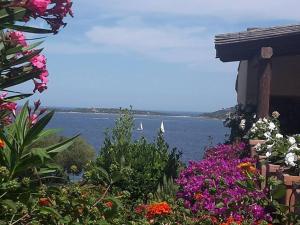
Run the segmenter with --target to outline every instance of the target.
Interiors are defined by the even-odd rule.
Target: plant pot
[[[273,176],[277,176],[279,171],[280,171],[281,166],[279,165],[272,164],[268,163],[266,163],[266,157],[262,157],[260,160],[262,161],[258,161],[258,168],[260,172],[260,174],[264,177],[265,177],[264,181],[261,182],[261,189],[264,189],[267,185],[270,177]]]
[[[263,144],[267,141],[263,140],[251,139],[249,141],[250,149],[250,153],[252,158],[254,158],[258,155],[257,154],[255,147],[257,144]]]
[[[281,179],[286,188],[285,199],[285,205],[289,207],[291,212],[293,212],[300,215],[300,206],[299,208],[300,200],[300,176],[294,176],[287,174],[282,174],[281,177]],[[297,205],[296,207],[294,206]]]

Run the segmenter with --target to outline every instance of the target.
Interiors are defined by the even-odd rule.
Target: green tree
[[[111,133],[107,132],[103,147],[101,149],[96,161],[90,164],[89,165],[84,175],[87,180],[95,184],[104,183],[109,183],[114,191],[128,191],[131,195],[131,199],[135,201],[140,199],[146,202],[150,194],[155,192],[165,176],[168,178],[176,178],[178,174],[181,164],[180,160],[181,154],[175,149],[170,150],[168,145],[165,141],[161,132],[159,133],[155,142],[154,143],[150,143],[144,138],[134,141],[131,136],[133,127],[133,116],[131,110],[123,110],[120,116],[116,121],[116,124]]]
[[[84,166],[90,161],[94,159],[95,155],[95,149],[90,145],[86,142],[86,140],[81,137],[78,137],[65,151],[61,152],[55,156],[54,161],[59,165],[68,173],[80,174],[83,170]],[[66,137],[54,134],[39,141],[36,145],[41,147],[49,145],[63,141],[67,139]],[[77,171],[76,172],[71,170],[72,165],[77,167]]]

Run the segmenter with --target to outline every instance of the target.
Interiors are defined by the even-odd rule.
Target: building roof
[[[243,32],[231,33],[216,35],[215,39],[216,57],[225,62],[232,61],[238,61],[243,60],[250,59],[259,54],[262,47],[273,47],[274,57],[278,56],[289,55],[295,55],[300,54],[300,25],[290,25],[288,26],[280,26],[265,28],[248,28],[248,30]]]

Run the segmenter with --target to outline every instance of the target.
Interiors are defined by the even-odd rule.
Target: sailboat
[[[164,124],[162,120],[160,130],[162,133],[165,133]]]
[[[143,129],[143,125],[141,121],[139,128],[138,126],[137,130],[140,131],[144,130]]]

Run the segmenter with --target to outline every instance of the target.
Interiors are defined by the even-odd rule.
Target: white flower
[[[289,137],[288,140],[291,145],[294,145],[296,142],[295,138],[293,137]]]
[[[250,133],[255,133],[257,130],[257,128],[255,127],[253,129],[252,127],[250,131],[252,132]]]
[[[299,146],[298,148],[296,144],[292,145],[288,150],[288,152],[297,151],[299,151],[300,150]]]
[[[269,132],[265,132],[264,135],[267,139],[270,139],[271,137],[271,133]]]
[[[263,122],[267,123],[269,121],[265,118],[263,118]]]
[[[269,128],[272,132],[276,127],[276,125],[272,122],[270,122],[269,127]]]
[[[272,148],[274,144],[270,145],[267,145],[267,149],[270,153],[272,150]]]
[[[254,148],[256,151],[260,151],[261,149],[261,145],[262,144],[258,143],[254,146]]]
[[[269,151],[267,153],[266,151],[266,156],[267,158],[270,157],[272,153]]]
[[[285,162],[287,166],[292,166],[292,167],[296,166],[295,161],[297,161],[297,155],[296,157],[295,153],[289,152],[291,153],[287,153],[285,158]]]
[[[253,119],[256,119],[256,114],[254,114],[253,117]]]
[[[239,126],[243,131],[245,128],[246,120],[244,119],[243,118],[240,122]]]
[[[276,138],[283,138],[283,135],[279,133],[277,135],[276,133]]]
[[[260,118],[257,122],[258,124],[262,123],[262,119]]]

